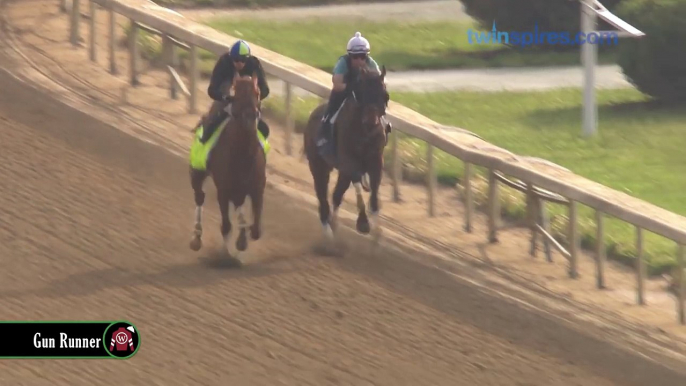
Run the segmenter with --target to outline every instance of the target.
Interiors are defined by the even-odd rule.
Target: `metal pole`
[[[581,46],[581,58],[584,69],[584,85],[583,108],[583,136],[588,137],[596,134],[597,130],[597,107],[595,95],[595,69],[597,61],[597,45],[586,42]],[[596,28],[597,16],[593,7],[593,0],[581,0],[581,29],[584,33],[587,39],[588,34],[594,32]]]
[[[597,106],[595,94],[595,68],[597,64],[597,48],[598,42],[596,41],[594,45],[587,42],[581,46],[581,58],[584,69],[584,86],[583,119],[583,136],[588,137],[596,134],[598,125],[597,118]],[[598,16],[619,30],[617,32],[618,37],[626,37],[639,38],[646,35],[645,34],[610,12],[597,0],[579,0],[581,8],[581,31],[585,33],[588,41],[588,33],[597,33],[596,40],[600,40],[600,32],[596,31]]]

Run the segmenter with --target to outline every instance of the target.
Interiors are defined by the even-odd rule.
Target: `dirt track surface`
[[[192,254],[187,247],[192,204],[184,161],[34,94],[3,81],[0,102],[0,180],[4,181],[1,198],[0,250],[3,266],[0,283],[0,307],[4,319],[128,319],[138,326],[142,337],[141,350],[129,361],[7,361],[0,364],[1,384],[134,384],[187,385],[191,384],[388,385],[647,385],[683,385],[686,379],[510,304],[488,296],[437,271],[422,268],[390,254],[373,257],[354,250],[342,258],[318,257],[310,252],[311,238],[318,230],[311,212],[298,205],[282,205],[283,197],[270,188],[266,200],[265,238],[253,246],[252,257],[240,271],[221,268],[218,256]],[[214,247],[218,247],[216,205],[208,204],[206,229]]]
[[[0,262],[0,319],[128,319],[141,330],[142,344],[137,356],[127,361],[0,361],[0,385],[91,385],[95,384],[130,385],[477,385],[685,385],[685,376],[620,347],[613,332],[564,324],[552,317],[485,293],[472,283],[391,250],[372,256],[350,236],[348,254],[339,258],[316,256],[311,247],[319,230],[314,212],[273,188],[268,189],[264,240],[254,244],[242,270],[225,269],[212,251],[220,246],[217,211],[211,182],[205,214],[206,249],[196,255],[187,246],[192,224],[193,203],[184,160],[122,132],[136,132],[132,125],[120,124],[116,130],[48,98],[58,93],[30,90],[0,71]],[[95,83],[112,92],[117,83],[102,73],[91,72],[89,64],[72,49],[62,49],[64,26],[52,25],[66,17],[46,12],[36,19],[45,4],[54,12],[56,1],[35,1],[19,14],[29,28],[16,30],[34,44],[45,41],[31,36],[32,27],[54,40],[43,46],[43,66],[57,76],[74,64]],[[166,99],[151,99],[153,76],[143,78],[148,103],[183,110]],[[524,249],[519,239],[504,237],[498,248],[510,249],[509,257]],[[93,91],[82,94],[130,113],[134,110]],[[419,207],[405,192],[404,214]],[[473,242],[467,235],[458,239],[465,249]]]

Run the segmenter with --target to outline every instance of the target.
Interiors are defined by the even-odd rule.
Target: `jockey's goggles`
[[[350,54],[351,59],[365,59],[369,56],[368,55],[367,53],[353,53],[355,54]]]
[[[248,57],[244,56],[240,56],[238,57],[234,57],[233,56],[232,61],[241,63],[245,63],[247,61]]]

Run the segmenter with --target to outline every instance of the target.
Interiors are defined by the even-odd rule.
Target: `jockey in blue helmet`
[[[244,40],[238,40],[231,47],[229,52],[222,55],[216,63],[212,73],[208,90],[208,94],[214,101],[207,116],[206,122],[203,122],[203,134],[200,140],[203,143],[207,141],[218,126],[229,114],[224,110],[233,100],[232,96],[223,94],[224,85],[231,84],[237,73],[240,76],[251,75],[256,72],[258,79],[258,86],[260,90],[260,101],[268,96],[270,91],[266,79],[265,74],[260,62],[257,57],[251,55],[251,51],[249,46]],[[260,118],[258,122],[258,128],[266,139],[269,134],[269,128],[265,122]]]
[[[358,69],[366,66],[368,70],[373,71],[380,74],[380,68],[373,58],[369,55],[370,51],[370,43],[366,38],[362,37],[360,32],[356,32],[354,36],[347,42],[347,54],[339,57],[333,71],[333,76],[332,78],[333,86],[328,103],[327,110],[322,119],[322,123],[317,136],[317,145],[322,155],[332,152],[331,144],[333,137],[333,127],[331,119],[336,113],[348,95],[349,91],[347,87],[357,74]],[[391,129],[390,123],[386,123],[386,129],[389,133]]]

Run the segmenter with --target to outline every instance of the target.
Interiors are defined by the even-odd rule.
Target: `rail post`
[[[537,253],[537,248],[538,230],[536,225],[538,224],[538,211],[539,199],[536,195],[534,190],[533,183],[527,182],[526,200],[527,218],[527,222],[530,228],[531,235],[530,242],[530,256],[535,257]]]
[[[578,205],[576,201],[570,199],[569,206],[568,226],[569,248],[569,277],[574,279],[578,277],[578,256],[580,248],[580,242],[578,224]]]
[[[685,299],[686,297],[686,263],[685,250],[684,245],[679,244],[677,253],[678,265],[678,274],[676,275],[678,278],[678,286],[677,290],[678,292],[677,299],[678,317],[679,323],[683,325],[686,324]]]
[[[168,34],[162,34],[163,44],[163,57],[166,64],[174,69],[176,65],[175,62],[175,48],[174,44]],[[173,73],[169,70],[169,84],[170,98],[175,100],[178,99],[178,94],[177,90],[176,81]]]
[[[189,109],[189,113],[194,114],[197,112],[198,83],[199,79],[198,52],[198,47],[195,45],[190,45],[190,54],[191,58],[190,71],[190,86]]]
[[[435,208],[436,192],[437,180],[435,167],[434,146],[427,143],[427,160],[428,164],[427,177],[428,208],[428,215],[431,217],[435,217]]]
[[[391,146],[392,158],[391,173],[392,191],[393,201],[397,203],[401,201],[400,195],[400,191],[399,186],[402,179],[402,165],[400,156],[399,145],[399,139],[398,141],[399,132],[395,129],[391,134]]]
[[[115,76],[118,72],[116,61],[116,14],[112,8],[108,8],[109,20],[109,55],[110,73]]]
[[[92,0],[90,0],[89,5],[89,54],[90,60],[96,62],[97,60],[96,34],[97,4]]]
[[[291,83],[285,82],[284,86],[285,96],[285,139],[286,143],[285,146],[286,154],[291,157],[292,154],[292,134],[295,124],[293,109],[293,92]]]
[[[644,285],[645,275],[644,248],[643,249],[644,243],[643,231],[641,227],[636,226],[636,242],[637,256],[635,264],[636,271],[637,289],[637,303],[640,305],[645,305],[645,290]]]
[[[489,168],[488,179],[488,241],[495,244],[498,240],[497,235],[497,230],[500,218],[500,207],[498,185],[498,179],[497,181],[495,170]]]
[[[129,37],[129,49],[130,69],[129,67],[130,75],[130,79],[131,85],[135,87],[139,85],[138,73],[139,55],[138,39],[139,35],[140,27],[138,23],[132,20],[131,21],[131,27]]]
[[[604,214],[597,209],[595,213],[596,227],[596,264],[596,284],[598,289],[602,289],[606,288],[604,270],[605,270],[606,252],[604,238]]]
[[[79,32],[80,24],[80,0],[72,0],[72,6],[70,22],[70,40],[71,44],[75,46],[79,45],[80,39],[80,30]]]
[[[472,171],[474,166],[468,162],[464,162],[464,185],[465,209],[464,226],[464,230],[469,233],[473,232],[472,231],[472,221],[474,210],[474,204],[472,184],[471,185],[473,175]]]

